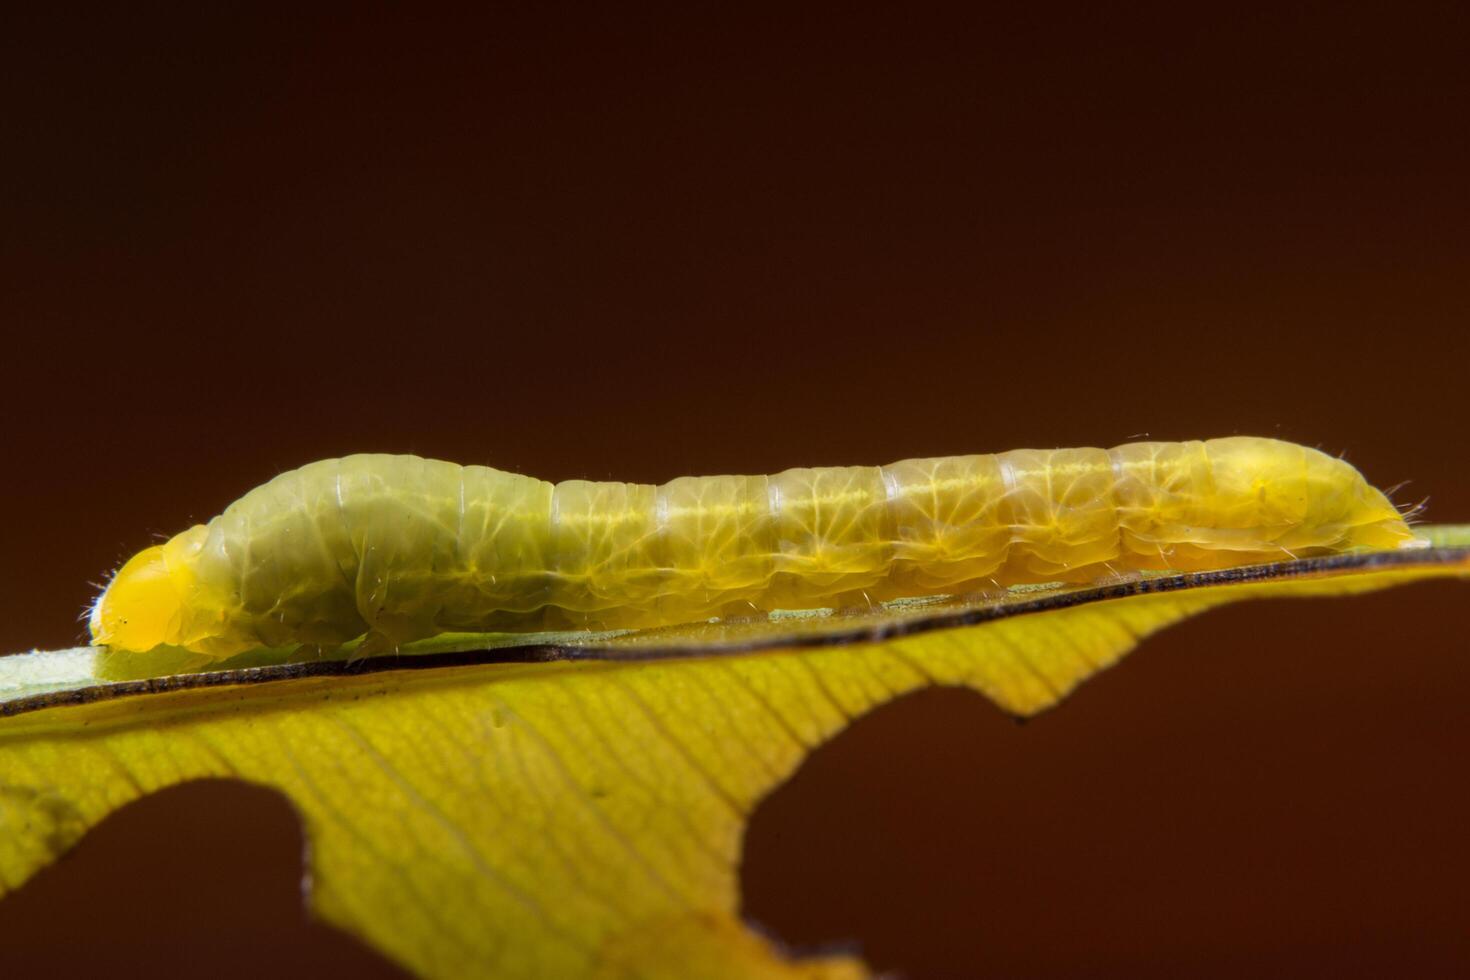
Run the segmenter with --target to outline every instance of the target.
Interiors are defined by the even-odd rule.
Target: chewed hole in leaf
[[[303,908],[303,831],[296,811],[280,792],[231,780],[201,780],[175,786],[126,805],[103,820],[67,858],[46,869],[6,899],[0,919],[0,942],[7,976],[101,976],[115,973],[120,963],[146,965],[149,975],[231,977],[332,975],[399,980],[410,974],[351,936],[306,914]]]
[[[1461,886],[1470,868],[1470,796],[1454,788],[1454,774],[1470,743],[1462,709],[1470,663],[1441,627],[1463,600],[1463,585],[1445,583],[1360,598],[1356,603],[1252,604],[1214,612],[1163,634],[1119,667],[1114,683],[1089,685],[1060,709],[1019,724],[970,691],[928,688],[882,706],[819,749],[754,812],[745,840],[742,914],[797,951],[843,949],[859,953],[876,970],[912,978],[955,976],[1240,976],[1322,971],[1358,975],[1452,975],[1470,962]],[[1219,951],[1213,966],[1201,972],[1200,950]]]

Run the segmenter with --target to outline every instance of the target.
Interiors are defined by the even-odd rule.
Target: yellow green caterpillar
[[[95,603],[89,620],[94,643],[137,652],[166,643],[220,659],[259,646],[337,645],[364,635],[374,650],[446,632],[639,628],[765,610],[857,605],[907,596],[985,591],[1025,582],[1087,582],[1142,569],[1202,570],[1358,549],[1389,549],[1420,544],[1396,507],[1349,464],[1313,449],[1273,439],[1236,437],[1183,443],[1137,442],[1110,449],[1065,449],[908,460],[885,466],[794,469],[771,476],[682,477],[659,486],[573,480],[556,484],[493,469],[404,456],[359,455],[308,464],[252,490],[215,518],[129,559]]]

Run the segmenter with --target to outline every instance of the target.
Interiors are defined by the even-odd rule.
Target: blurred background
[[[213,6],[0,15],[4,149],[0,157],[0,434],[5,452],[0,651],[76,645],[95,584],[131,552],[216,513],[250,487],[311,459],[359,451],[410,452],[558,478],[638,480],[1018,448],[1260,433],[1339,452],[1437,521],[1470,521],[1465,444],[1470,282],[1467,18],[1460,5],[1086,10],[1042,4],[942,13],[829,5],[776,13],[730,3],[661,9],[488,5],[470,18],[372,7],[304,12]],[[969,692],[927,691],[882,708],[825,748],[757,811],[746,843],[745,914],[796,948],[855,949],[898,976],[1461,975],[1470,967],[1470,801],[1459,766],[1470,751],[1464,585],[1434,585],[1355,600],[1228,608],[1167,632],[1055,710],[1021,727]],[[396,975],[377,954],[301,912],[300,830],[286,801],[261,788],[206,782],[135,803],[0,905],[0,956],[12,974]]]

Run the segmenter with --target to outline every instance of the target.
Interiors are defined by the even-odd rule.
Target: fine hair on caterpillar
[[[165,643],[219,659],[260,646],[337,645],[365,635],[368,651],[444,633],[639,628],[768,611],[854,605],[903,597],[961,593],[1039,582],[1086,583],[1141,570],[1196,571],[1346,551],[1421,546],[1401,512],[1350,464],[1314,449],[1270,438],[1232,437],[1192,442],[1132,442],[1110,449],[1058,449],[906,460],[884,466],[791,469],[771,476],[680,477],[660,486],[575,480],[555,484],[508,472],[409,456],[359,455],[320,461],[280,475],[231,504],[222,514],[130,558],[95,602],[88,617],[94,642],[137,652]]]

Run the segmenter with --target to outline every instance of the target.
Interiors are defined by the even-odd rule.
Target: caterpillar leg
[[[1102,587],[1124,585],[1137,581],[1143,577],[1142,572],[1138,570],[1120,569],[1109,563],[1103,562],[1101,571],[1097,572],[1090,580],[1089,584]]]
[[[364,635],[362,642],[351,652],[348,658],[348,664],[355,663],[366,658],[396,653],[401,645],[399,641],[383,632],[373,630]]]
[[[966,583],[954,593],[955,597],[966,603],[988,604],[998,602],[1008,597],[1011,590],[993,578]]]
[[[718,617],[721,622],[728,623],[755,623],[768,621],[770,615],[769,611],[748,600],[738,600],[722,607]]]
[[[859,590],[843,593],[833,597],[832,606],[836,614],[842,616],[849,616],[866,615],[877,609],[879,605],[866,590]]]

